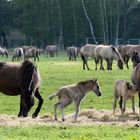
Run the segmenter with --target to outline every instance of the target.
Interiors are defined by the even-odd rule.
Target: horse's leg
[[[58,102],[54,105],[54,107],[55,119],[56,120],[58,120],[57,115],[57,110],[58,106],[62,103]]]
[[[104,70],[103,63],[103,58],[101,56],[100,61],[100,70]]]
[[[97,66],[99,62],[99,61],[96,57],[95,60],[95,70],[97,70]]]
[[[21,95],[20,98],[20,110],[18,114],[18,117],[22,117],[23,115],[23,108],[21,100]]]
[[[127,100],[123,99],[122,104],[122,115],[123,115],[125,111],[126,101]]]
[[[135,114],[135,110],[134,101],[134,97],[135,96],[131,97],[132,107],[132,113]]]
[[[121,112],[122,110],[122,97],[120,96],[119,104],[120,108]]]
[[[74,120],[75,122],[77,119],[77,117],[80,110],[80,104],[81,100],[76,100],[75,103],[75,108],[76,110]]]
[[[35,92],[35,96],[39,101],[38,105],[35,111],[32,115],[33,119],[34,118],[38,116],[38,112],[39,113],[43,103],[43,99],[40,94],[38,90],[38,88]]]
[[[125,62],[128,69],[129,69],[128,60],[129,62],[129,56],[126,56]]]
[[[113,115],[115,115],[116,105],[118,98],[119,97],[114,96],[113,109]]]
[[[65,121],[64,116],[64,112],[63,111],[64,107],[65,107],[71,103],[72,101],[72,99],[67,99],[61,103],[60,106],[61,113],[62,117],[62,121]]]

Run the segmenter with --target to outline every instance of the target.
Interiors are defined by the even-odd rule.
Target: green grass
[[[140,132],[138,128],[130,127],[131,128],[125,127],[126,128],[122,127],[106,126],[102,126],[84,127],[79,126],[81,127],[75,126],[77,127],[67,126],[23,126],[19,127],[1,127],[0,130],[0,139],[3,140],[27,140],[31,140],[29,139],[36,140],[60,140],[111,140],[123,140],[121,139],[128,140],[139,140],[139,138]]]
[[[90,79],[96,77],[101,85],[102,92],[103,94],[102,98],[98,98],[93,92],[88,93],[88,94],[84,100],[81,105],[81,109],[88,109],[93,108],[98,110],[101,109],[107,109],[112,110],[113,95],[113,91],[114,81],[118,79],[123,79],[131,82],[132,65],[130,62],[130,69],[124,68],[124,70],[119,70],[116,65],[116,62],[114,62],[112,71],[106,71],[94,70],[94,64],[93,60],[89,60],[89,66],[92,70],[90,71],[82,70],[82,62],[80,58],[77,59],[77,61],[69,61],[65,54],[62,54],[57,57],[53,58],[49,58],[42,56],[40,57],[40,61],[36,63],[40,72],[42,80],[40,90],[42,96],[44,100],[44,103],[39,115],[44,115],[49,113],[53,114],[53,104],[58,100],[50,101],[48,100],[48,96],[53,93],[57,92],[60,87],[64,85],[76,83],[79,81],[84,80]],[[106,126],[98,126],[82,127],[66,126],[66,130],[62,127],[46,126],[32,126],[6,127],[0,127],[0,139],[30,139],[34,136],[34,139],[47,139],[53,140],[66,139],[81,140],[112,139],[133,139],[133,138],[137,139],[140,134],[139,130],[127,127],[110,126]],[[15,97],[5,96],[4,94],[0,94],[0,114],[14,115],[18,114],[19,108],[19,96]],[[65,114],[74,113],[74,105],[72,104],[65,109]],[[32,109],[29,115],[34,111],[38,102],[36,99],[36,103]],[[9,57],[8,60],[4,58],[0,58],[1,61],[11,61],[11,57]],[[126,107],[131,107],[129,101]],[[138,106],[138,104],[135,105]],[[59,114],[60,117],[60,111]]]

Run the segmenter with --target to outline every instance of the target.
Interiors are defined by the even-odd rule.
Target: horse
[[[75,111],[76,109],[74,120],[75,122],[77,119],[77,118],[80,108],[80,104],[82,100],[86,95],[89,91],[94,91],[97,96],[101,96],[102,94],[102,92],[101,92],[99,84],[96,78],[93,78],[93,79],[85,81],[81,81],[77,83],[72,85],[68,85],[61,87],[57,93],[51,95],[49,98],[51,100],[56,96],[58,97],[59,101],[54,105],[55,119],[56,121],[57,119],[57,109],[59,105],[60,107],[60,108],[62,116],[62,121],[65,121],[64,116],[63,110],[64,108],[65,107],[74,101],[75,105]]]
[[[139,62],[140,64],[140,54],[138,52],[134,51],[131,59],[133,63],[133,67],[135,67]]]
[[[49,54],[51,56],[49,57],[54,57],[55,55],[58,56],[58,46],[56,45],[50,45],[46,46],[45,53],[47,54],[47,58]]]
[[[28,48],[25,52],[24,57],[24,59],[34,58],[34,61],[36,61],[36,57],[39,62],[39,53],[38,49],[34,48],[36,47],[30,47],[32,48]]]
[[[135,93],[136,95],[138,91],[136,85],[130,84],[129,82],[122,80],[116,80],[114,86],[114,95],[113,110],[113,115],[115,115],[116,105],[117,100],[120,99],[119,102],[120,107],[122,114],[123,115],[125,111],[126,102],[129,98],[131,100],[132,104],[132,110],[134,115],[135,113],[134,99]]]
[[[120,54],[116,48],[115,46],[111,45],[97,45],[95,49],[94,48],[95,61],[96,65],[95,68],[97,71],[97,65],[99,62],[100,59],[100,69],[103,70],[104,70],[103,63],[103,59],[105,59],[107,63],[107,68],[108,70],[112,70],[112,65],[114,57],[117,61],[117,66],[121,69],[123,69],[123,60]]]
[[[140,63],[139,63],[134,67],[131,77],[132,83],[137,86],[138,90],[139,104],[139,115],[140,113]]]
[[[73,60],[71,61],[76,60],[77,55],[78,51],[77,48],[72,46],[73,47],[68,47],[67,50],[67,54],[69,58],[69,60]]]
[[[24,58],[24,53],[22,48],[21,47],[17,47],[16,49],[15,47],[13,54],[12,61],[16,61],[17,59],[17,61],[22,60],[23,56]]]
[[[98,45],[90,44],[86,44],[82,47],[81,47],[80,51],[80,55],[83,62],[83,69],[85,70],[87,67],[87,70],[90,70],[87,62],[88,61],[88,57],[95,58],[94,51],[94,50],[97,46]]]
[[[38,105],[35,111],[32,115],[33,118],[37,117],[43,103],[43,100],[39,92],[40,80],[41,80],[39,72],[35,65],[30,61],[28,60],[26,60],[20,64],[11,64],[3,62],[0,62],[0,92],[6,95],[13,96],[20,95],[20,110],[18,114],[18,117],[27,117],[29,112],[31,108],[34,104],[34,97],[36,97],[39,101]]]
[[[2,58],[5,54],[6,58],[8,58],[8,52],[6,48],[4,48],[0,47],[0,55],[2,55]]]
[[[118,50],[122,56],[124,61],[125,62],[128,69],[129,69],[129,65],[128,64],[129,60],[132,56],[134,51],[140,52],[140,45],[120,45],[119,47],[118,45]]]

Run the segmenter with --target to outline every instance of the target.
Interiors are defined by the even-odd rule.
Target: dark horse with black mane
[[[27,60],[20,64],[9,64],[4,62],[0,62],[0,92],[5,93],[3,94],[13,96],[20,95],[20,110],[18,116],[19,117],[27,117],[29,112],[31,108],[34,104],[34,97],[36,97],[39,101],[38,106],[32,116],[33,118],[37,117],[37,116],[40,111],[41,107],[43,103],[43,100],[39,92],[39,88],[40,76],[39,72],[36,67],[31,61]]]

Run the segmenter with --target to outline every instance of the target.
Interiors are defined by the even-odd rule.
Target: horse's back
[[[81,46],[80,53],[81,53],[86,56],[93,57],[94,57],[94,49],[95,49],[97,45],[91,44],[88,44],[84,45],[82,48]]]

